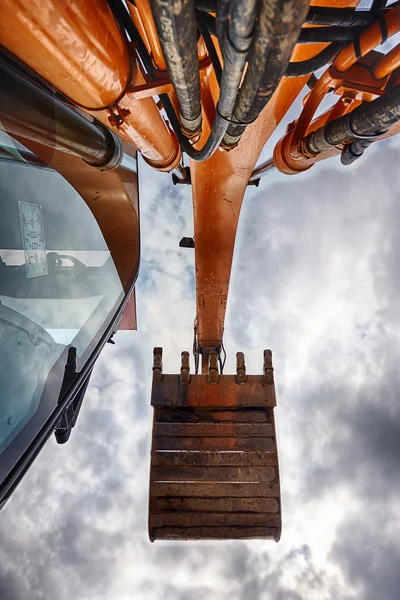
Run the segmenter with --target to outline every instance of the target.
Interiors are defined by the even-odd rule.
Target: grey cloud
[[[307,499],[314,499],[345,485],[353,495],[368,503],[383,502],[393,495],[398,496],[400,488],[400,378],[398,367],[400,357],[396,347],[396,339],[384,335],[381,346],[375,348],[379,370],[379,378],[373,373],[358,385],[348,384],[345,377],[337,383],[327,373],[327,380],[313,387],[303,386],[304,397],[294,430],[295,437],[300,440],[299,447],[306,469],[302,491]]]
[[[20,600],[21,596],[20,596],[18,583],[17,578],[15,575],[6,570],[3,573],[0,566],[0,598],[3,600]]]
[[[239,600],[305,600],[307,596],[300,592],[295,591],[287,587],[284,583],[285,571],[301,557],[304,563],[304,568],[297,577],[299,590],[303,589],[326,590],[330,583],[324,580],[324,572],[318,570],[314,567],[310,548],[306,545],[292,548],[276,562],[271,556],[275,553],[263,551],[257,553],[244,543],[238,543],[230,548],[229,558],[224,569],[224,574],[229,587],[229,593]]]
[[[358,589],[358,596],[366,600],[374,600],[378,597],[382,600],[395,600],[399,597],[400,581],[400,548],[397,537],[392,537],[387,526],[384,507],[383,505],[373,520],[380,525],[371,528],[370,519],[370,514],[352,515],[342,524],[338,531],[338,536],[330,557],[340,565],[347,579],[348,585]]]
[[[247,199],[243,215],[227,325],[228,341],[261,357],[263,339],[274,350],[281,430],[288,438],[280,437],[286,525],[281,543],[149,544],[146,529],[148,469],[151,423],[150,388],[152,345],[182,345],[191,340],[194,309],[192,281],[193,252],[178,250],[179,236],[191,234],[189,190],[163,191],[162,176],[151,172],[146,195],[142,200],[143,278],[138,285],[138,334],[117,334],[115,347],[107,346],[99,360],[75,430],[65,448],[49,442],[0,517],[0,599],[8,600],[79,599],[86,600],[120,600],[122,577],[128,580],[125,598],[154,600],[302,600],[331,597],[346,600],[347,591],[318,564],[305,522],[292,543],[293,524],[304,502],[314,502],[320,506],[342,484],[357,498],[369,519],[349,520],[339,529],[330,560],[341,569],[351,584],[362,582],[366,600],[378,596],[386,600],[396,600],[398,550],[390,537],[374,555],[378,565],[371,568],[360,548],[374,542],[387,493],[393,501],[399,482],[397,465],[399,430],[396,336],[387,332],[388,315],[396,318],[396,211],[392,188],[379,177],[381,168],[395,173],[400,158],[396,150],[375,162],[366,155],[364,163],[347,172],[317,164],[312,175],[266,186]],[[315,298],[327,285],[333,250],[342,248],[345,262],[368,247],[372,242],[373,294],[382,300],[371,313],[348,317],[350,333],[343,342],[321,327],[306,347],[302,324],[307,315],[307,302],[315,309]],[[352,369],[371,362],[376,361],[380,383],[372,373],[357,385],[351,377]],[[305,352],[308,365],[295,377],[291,375]],[[299,479],[295,491],[287,486],[291,469]],[[294,587],[287,582],[287,573],[294,571]],[[378,571],[385,554],[391,554],[386,566]],[[349,383],[343,377],[348,362]],[[389,532],[392,514],[384,524]],[[295,446],[296,457],[285,446]],[[353,287],[346,301],[351,304]]]

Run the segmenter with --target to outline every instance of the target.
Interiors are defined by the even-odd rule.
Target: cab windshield
[[[123,286],[112,258],[96,220],[84,201],[70,184],[57,172],[48,168],[26,149],[3,132],[0,132],[0,405],[0,482],[22,451],[47,420],[58,402],[69,346],[75,346],[77,356],[77,370],[83,366],[114,314],[124,296]]]

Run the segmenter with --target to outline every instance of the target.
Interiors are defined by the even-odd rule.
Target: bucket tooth
[[[272,364],[272,354],[271,350],[265,348],[264,353],[264,365],[263,369],[265,380],[266,378],[267,383],[274,384],[274,377],[273,372],[274,370]]]
[[[155,347],[153,351],[153,384],[160,384],[162,381],[162,348],[158,347]]]
[[[208,383],[212,385],[214,385],[218,384],[219,379],[218,362],[218,357],[217,352],[211,352],[209,353],[208,362]]]
[[[256,538],[279,540],[281,531],[281,511],[279,473],[274,416],[273,411],[276,405],[271,352],[265,350],[263,375],[247,375],[243,353],[238,353],[236,375],[219,375],[217,353],[210,353],[207,374],[190,375],[188,352],[183,352],[181,358],[181,370],[179,375],[162,374],[162,350],[157,347],[154,351],[152,402],[154,410],[151,459],[149,504],[149,540],[251,539]]]
[[[247,382],[246,369],[244,355],[241,351],[236,354],[236,381],[238,385],[245,385]]]
[[[180,383],[182,384],[186,384],[190,383],[190,357],[189,352],[185,351],[183,351],[181,355]]]

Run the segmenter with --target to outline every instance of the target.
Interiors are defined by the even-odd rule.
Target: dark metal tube
[[[54,148],[83,159],[89,164],[102,169],[115,168],[120,163],[122,156],[122,148],[118,138],[104,126],[96,122],[91,122],[61,101],[40,85],[35,83],[30,75],[25,74],[24,70],[4,56],[0,56],[0,120],[7,131],[11,134],[40,143],[48,147]]]
[[[249,181],[252,183],[265,176],[272,170],[274,170],[276,167],[275,163],[273,158],[271,158],[257,166],[253,171],[250,177]]]

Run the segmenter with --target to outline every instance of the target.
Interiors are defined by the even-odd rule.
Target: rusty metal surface
[[[212,512],[255,513],[263,513],[269,516],[277,515],[280,509],[278,500],[274,498],[213,498],[212,505]],[[161,497],[156,499],[154,508],[158,511],[167,511],[168,514],[173,513],[178,511],[183,513],[192,512],[202,512],[205,506],[203,498],[192,498],[188,497],[174,498],[167,498]]]
[[[201,513],[196,516],[196,527],[207,526],[249,526],[249,518],[247,514],[243,513],[232,513],[211,512],[207,513]],[[172,512],[166,515],[162,513],[153,515],[153,523],[155,528],[172,526],[181,527],[191,527],[193,522],[193,512],[181,513]],[[273,527],[277,528],[279,525],[279,517],[262,513],[258,513],[251,516],[253,526],[268,527]]]
[[[208,422],[217,424],[220,421],[226,422],[226,421],[242,423],[271,423],[271,412],[267,410],[256,408],[252,409],[226,410],[221,411],[204,409],[194,409],[190,408],[176,409],[173,411],[162,408],[157,409],[157,422],[160,423],[206,423]]]
[[[271,452],[265,452],[227,451],[221,452],[217,451],[197,452],[181,452],[167,451],[154,453],[152,461],[153,466],[199,466],[203,467],[212,466],[237,466],[241,467],[254,466],[273,466],[277,465],[277,457],[273,443],[271,445]]]
[[[228,437],[200,437],[176,438],[154,437],[154,446],[156,450],[232,450],[239,450],[248,449],[273,452],[275,447],[271,438],[267,438],[252,437],[248,438]]]
[[[155,528],[154,531],[157,539],[172,540],[209,540],[232,539],[267,539],[276,541],[279,534],[279,528],[255,527],[173,527]]]
[[[200,422],[194,423],[157,423],[153,434],[160,437],[216,437],[220,438],[227,437],[268,437],[273,435],[273,430],[272,425],[265,423],[243,423],[221,422],[216,423],[208,422],[204,423]]]
[[[179,384],[179,376],[161,374],[161,349],[155,349],[156,372],[152,390],[152,403],[154,411],[150,482],[149,515],[149,536],[152,541],[156,539],[198,540],[203,539],[245,539],[258,538],[279,540],[281,525],[279,475],[273,409],[275,402],[272,365],[270,352],[265,353],[264,376],[247,376],[247,383],[240,385],[236,382],[237,376],[221,375],[216,385],[209,383],[208,375],[192,375],[189,384]],[[184,389],[186,405],[176,407],[178,395],[182,396]],[[226,406],[225,402],[231,402],[234,406]],[[240,355],[240,368],[244,364]]]
[[[201,497],[205,498],[224,497],[243,497],[248,498],[275,497],[279,496],[279,484],[267,483],[252,483],[242,482],[238,483],[214,482],[210,483],[166,482],[152,482],[152,495],[160,497]],[[211,510],[212,502],[207,503],[207,510]]]
[[[230,406],[234,407],[275,406],[276,402],[274,385],[266,382],[264,376],[249,375],[247,385],[237,385],[235,375],[225,375],[220,377],[217,385],[208,384],[208,375],[192,375],[190,384],[186,387],[179,382],[179,375],[162,375],[162,381],[158,384],[153,386],[152,397],[152,406],[202,406],[217,407]]]
[[[189,472],[187,467],[176,467],[154,466],[152,472],[153,477],[155,481],[160,481],[164,478],[170,481],[198,481],[209,482],[214,481],[225,482],[251,482],[266,483],[271,482],[276,479],[276,469],[273,467],[257,467],[229,466],[191,467]]]

